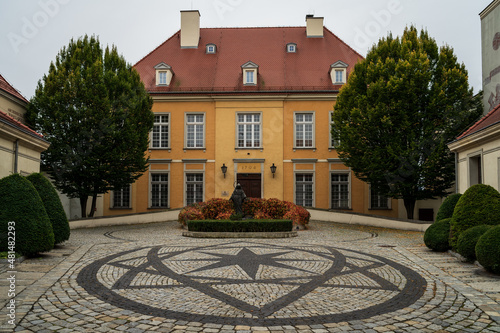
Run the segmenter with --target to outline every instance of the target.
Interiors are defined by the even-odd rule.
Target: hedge
[[[463,195],[459,199],[454,211],[451,223],[450,245],[456,250],[458,239],[461,233],[470,228],[481,224],[496,225],[500,224],[500,193],[491,186],[482,184],[478,184],[467,189]]]
[[[50,220],[54,234],[54,243],[57,244],[61,243],[69,239],[70,233],[70,229],[67,217],[59,197],[55,189],[47,178],[40,173],[33,173],[26,178],[33,184],[43,202],[45,209]]]
[[[246,220],[240,220],[236,221],[226,220],[209,220],[187,221],[188,231],[201,232],[287,232],[292,231],[293,223],[291,220],[257,220],[250,219]]]
[[[424,242],[427,247],[435,251],[442,252],[446,251],[450,248],[449,243],[449,238],[450,226],[451,218],[446,218],[448,219],[443,219],[434,223],[428,227],[424,234]]]
[[[463,194],[457,193],[452,195],[451,195],[446,198],[441,205],[437,213],[436,220],[436,222],[443,219],[448,218],[452,218],[455,207],[457,203],[462,195]]]
[[[495,226],[482,235],[479,239],[476,245],[476,256],[479,263],[487,270],[500,275],[500,226]]]
[[[34,186],[24,177],[17,174],[13,174],[0,180],[0,228],[3,238],[5,238],[9,229],[9,222],[14,222],[15,236],[15,252],[24,255],[33,255],[40,252],[50,251],[54,246],[54,235],[50,221],[39,195]],[[1,239],[0,251],[5,251],[10,250],[7,239]]]
[[[457,252],[468,260],[473,262],[476,258],[475,248],[478,241],[480,237],[490,229],[493,227],[489,225],[479,225],[466,230],[459,237],[457,243]]]

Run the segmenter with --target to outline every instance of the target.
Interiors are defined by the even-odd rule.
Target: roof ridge
[[[331,34],[336,38],[343,44],[347,47],[352,50],[359,56],[363,59],[365,59],[366,58],[359,53],[353,48],[348,44],[345,42],[339,37],[329,29],[325,26],[324,25],[324,29]]]
[[[13,94],[11,91],[4,89],[0,86],[0,89],[19,99],[24,102],[28,103],[29,101],[23,96],[21,92],[14,87],[0,72],[0,82],[4,82],[17,94]]]
[[[148,53],[133,65],[133,67],[135,67],[141,62],[144,60],[154,52],[162,46],[172,39],[178,34],[180,34],[180,29],[176,32],[170,37],[160,44],[158,46]]]

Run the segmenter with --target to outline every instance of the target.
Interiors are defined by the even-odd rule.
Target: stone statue
[[[237,185],[231,196],[230,200],[234,203],[235,213],[240,215],[244,215],[242,208],[243,203],[246,198],[246,196],[240,184],[237,184]]]

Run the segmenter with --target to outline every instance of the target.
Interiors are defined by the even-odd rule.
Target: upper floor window
[[[206,47],[206,53],[209,54],[215,54],[216,52],[216,45],[214,44],[207,44]]]
[[[173,75],[174,74],[171,67],[163,62],[162,62],[154,67],[156,71],[156,85],[166,85],[166,86],[170,85]]]
[[[250,61],[240,66],[242,67],[243,75],[243,84],[246,85],[256,85],[257,83],[258,67],[258,65]]]
[[[287,46],[287,53],[295,53],[297,49],[297,45],[294,43],[288,43]]]
[[[348,65],[342,61],[338,61],[331,65],[330,72],[331,79],[333,84],[342,84],[346,83],[347,79],[347,69]]]
[[[169,119],[169,114],[164,114],[160,115],[154,115],[154,124],[152,133],[152,137],[151,144],[152,148],[169,148],[169,124],[170,126]]]
[[[186,142],[185,148],[204,148],[204,126],[205,128],[204,114],[186,114],[186,130],[185,128],[186,135],[185,144]]]
[[[311,112],[307,113],[295,113],[295,120],[294,124],[295,128],[294,135],[295,133],[295,148],[314,148],[314,113]]]
[[[250,114],[244,113],[238,113],[237,116],[237,148],[257,148],[261,147],[261,113],[254,113]]]

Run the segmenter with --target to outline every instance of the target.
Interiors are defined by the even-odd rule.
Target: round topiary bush
[[[458,238],[462,232],[474,226],[483,224],[494,225],[500,224],[500,193],[491,186],[482,184],[478,184],[469,188],[459,199],[454,211],[451,223],[450,246],[456,250]]]
[[[458,239],[457,244],[457,252],[468,260],[473,261],[476,259],[475,248],[478,241],[481,236],[490,229],[493,227],[489,225],[480,225],[468,229],[461,234]]]
[[[500,274],[500,226],[494,226],[480,237],[476,245],[476,256],[479,263],[486,269],[496,274]]]
[[[452,218],[455,207],[457,203],[462,195],[463,194],[457,193],[452,195],[451,195],[446,198],[441,205],[439,209],[436,217],[436,221],[438,221],[447,218]]]
[[[451,219],[447,218],[448,219],[443,219],[434,223],[428,227],[424,234],[424,242],[427,247],[435,251],[442,252],[446,251],[450,248],[449,243],[449,239],[450,225]]]
[[[50,251],[54,246],[54,235],[50,221],[39,195],[33,185],[25,178],[16,173],[0,180],[0,229],[2,234],[8,232],[10,226],[14,225],[15,237],[15,252],[25,255],[33,255],[40,252]],[[0,251],[5,251],[10,250],[8,244],[2,240]]]
[[[57,244],[61,243],[69,239],[70,233],[70,227],[60,199],[55,189],[47,178],[40,173],[33,173],[26,178],[33,184],[43,202],[44,206],[51,223],[54,234],[54,243]]]

